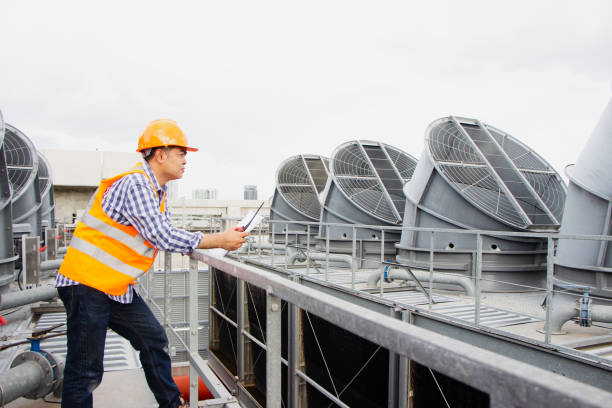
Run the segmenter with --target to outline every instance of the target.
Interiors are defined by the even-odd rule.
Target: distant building
[[[196,189],[192,190],[192,199],[199,199],[216,200],[217,198],[217,189],[210,188],[206,188],[204,189]]]
[[[257,200],[257,186],[255,185],[245,185],[244,188],[244,200]]]

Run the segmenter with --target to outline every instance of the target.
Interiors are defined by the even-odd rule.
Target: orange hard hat
[[[176,122],[170,119],[159,119],[150,122],[138,140],[138,145],[137,152],[147,149],[158,147],[176,146],[185,148],[189,151],[198,151],[198,148],[189,147],[186,137]]]

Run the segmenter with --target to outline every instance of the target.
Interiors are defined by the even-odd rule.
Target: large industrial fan
[[[14,275],[14,263],[17,257],[14,253],[12,234],[12,209],[11,205],[12,191],[9,179],[5,155],[5,124],[0,111],[0,288],[12,282]]]
[[[12,203],[13,221],[13,235],[42,236],[40,180],[38,180],[39,158],[36,148],[25,134],[13,126],[6,124],[4,145],[9,178],[13,191]]]
[[[539,155],[510,135],[478,120],[450,116],[434,121],[427,130],[424,151],[410,183],[405,186],[406,204],[404,226],[458,229],[476,229],[498,231],[555,231],[559,228],[567,189],[557,172]],[[545,268],[545,242],[539,239],[511,238],[499,236],[483,236],[483,290],[523,290],[528,286],[542,286]],[[435,233],[433,245],[435,255],[434,266],[437,270],[472,274],[476,237],[472,234]],[[431,245],[431,233],[406,230],[402,234],[397,261],[418,268],[428,269]]]
[[[294,243],[300,243],[305,240],[308,229],[308,224],[295,223],[295,221],[318,222],[320,216],[321,208],[319,195],[325,187],[328,176],[329,158],[317,155],[296,155],[285,160],[280,165],[276,175],[276,186],[270,210],[270,221],[293,221],[293,223],[272,223],[274,232],[273,236],[274,242],[283,243],[287,241]],[[318,225],[310,225],[310,236],[315,236],[318,232]]]
[[[386,144],[374,141],[361,141],[357,140],[344,143],[335,149],[330,160],[330,176],[325,190],[319,235],[321,247],[330,242],[330,251],[337,253],[351,253],[354,239],[357,246],[359,260],[371,258],[377,260],[371,264],[360,262],[360,267],[374,267],[379,265],[383,234],[381,227],[397,227],[402,223],[405,198],[402,191],[403,187],[411,178],[416,165],[416,160],[408,154],[399,149]],[[395,254],[394,243],[400,240],[400,231],[385,231],[383,249],[386,258]],[[325,223],[342,224],[352,224],[356,227],[335,225],[329,226]]]
[[[51,165],[42,153],[38,152],[39,161],[38,174],[39,184],[40,184],[39,188],[41,196],[41,201],[42,205],[41,212],[42,228],[55,228],[55,206],[52,180]]]

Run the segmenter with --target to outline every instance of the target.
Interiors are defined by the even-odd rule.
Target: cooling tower
[[[507,133],[474,119],[451,117],[435,120],[426,131],[425,148],[411,181],[405,187],[406,202],[404,226],[456,229],[477,229],[495,231],[555,231],[559,228],[566,192],[566,188],[560,177],[548,163],[532,150]],[[519,291],[527,289],[514,284],[542,287],[545,276],[546,244],[544,240],[493,236],[483,236],[483,290],[502,291]],[[439,271],[453,272],[472,275],[476,237],[471,234],[436,233],[434,243],[434,268]],[[429,269],[430,233],[403,230],[397,261],[421,269]]]
[[[612,232],[611,220],[612,198],[612,100],[603,113],[599,122],[581,153],[575,165],[567,167],[566,173],[570,180],[561,229],[562,234],[606,235],[610,236]],[[612,250],[610,241],[576,240],[560,240],[558,245],[555,272],[556,283],[567,283],[590,287],[593,294],[608,297],[612,297]]]
[[[13,229],[14,235],[42,236],[41,227],[41,203],[40,184],[38,180],[39,158],[37,151],[33,144],[25,134],[13,126],[6,124],[4,145],[9,178],[13,191],[12,203]]]
[[[409,181],[416,166],[416,160],[408,154],[392,146],[373,141],[351,141],[341,145],[335,149],[330,160],[330,173],[324,193],[323,207],[321,215],[320,246],[324,248],[328,234],[330,242],[330,251],[336,253],[352,253],[353,227],[347,226],[337,226],[327,227],[324,223],[356,224],[382,226],[401,226],[405,201],[402,191],[404,184]],[[379,267],[381,248],[381,229],[359,227],[355,227],[358,259],[372,259],[376,262],[361,263],[361,267]],[[400,240],[401,231],[386,231],[385,236],[385,257],[395,256],[394,244]]]
[[[17,258],[14,253],[12,234],[12,209],[11,205],[12,191],[9,180],[5,154],[5,148],[4,144],[5,138],[5,124],[0,111],[0,288],[12,282],[14,275],[14,263]]]
[[[42,153],[38,152],[39,162],[38,170],[39,188],[41,196],[41,219],[43,228],[55,228],[55,205],[53,191],[52,176],[51,165]]]
[[[270,221],[295,221],[318,222],[320,217],[321,208],[319,195],[324,188],[328,177],[329,158],[316,155],[298,155],[289,158],[282,162],[276,174],[276,186],[270,211]],[[308,229],[307,224],[292,223],[288,224],[274,223],[274,242],[283,243],[287,240],[292,243],[306,243],[306,236]],[[310,233],[313,238],[318,232],[318,226],[311,224]]]

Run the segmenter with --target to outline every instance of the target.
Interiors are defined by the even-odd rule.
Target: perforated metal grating
[[[404,209],[405,199],[402,189],[405,183],[410,180],[416,166],[416,160],[408,154],[396,148],[379,142],[352,141],[342,145],[336,149],[330,161],[332,176],[339,187],[349,199],[364,211],[388,223],[396,224],[401,222]]]
[[[16,200],[29,185],[34,181],[38,167],[38,157],[36,149],[30,140],[20,131],[12,126],[7,124],[5,134],[4,147],[8,172],[10,181],[13,187],[13,199]]]
[[[283,162],[277,172],[277,188],[280,193],[288,204],[292,206],[295,210],[317,221],[320,216],[320,207],[318,195],[324,188],[328,177],[329,159],[323,156],[303,155],[299,155],[290,158]]]
[[[552,167],[533,151],[506,133],[473,119],[448,117],[441,119],[430,125],[426,136],[427,147],[439,171],[459,193],[479,208],[505,223],[520,228],[528,228],[536,226],[547,226],[558,227],[562,216],[565,199],[566,189],[560,177]]]

